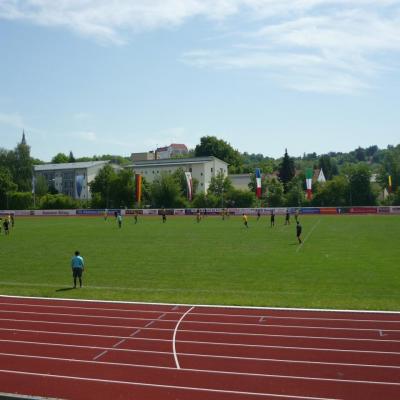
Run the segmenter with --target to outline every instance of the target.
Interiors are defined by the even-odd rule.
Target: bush
[[[47,194],[41,198],[40,203],[40,209],[72,209],[79,208],[80,204],[76,201],[70,197],[62,194],[57,194],[53,195],[51,194]]]
[[[32,193],[28,192],[14,192],[9,194],[8,199],[8,204],[10,209],[17,210],[22,210],[29,209],[33,207],[33,197]]]

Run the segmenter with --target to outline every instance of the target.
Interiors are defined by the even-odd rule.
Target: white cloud
[[[8,126],[15,128],[23,129],[27,127],[21,115],[17,113],[5,114],[7,113],[0,113],[0,124]]]
[[[282,85],[282,77],[288,77],[283,82],[284,86],[300,90],[341,93],[358,92],[374,85],[374,80],[387,69],[396,67],[387,60],[400,51],[400,0],[134,0],[1,0],[0,5],[0,19],[21,20],[44,26],[62,27],[105,43],[122,44],[129,40],[129,35],[144,31],[177,27],[196,17],[202,17],[212,21],[224,21],[224,30],[234,34],[224,36],[223,40],[208,41],[206,48],[190,50],[181,57],[184,62],[198,67],[260,69],[271,79],[278,77],[278,82]]]

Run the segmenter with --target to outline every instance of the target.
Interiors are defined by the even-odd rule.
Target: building
[[[159,159],[167,159],[188,154],[188,150],[186,145],[184,144],[172,144],[169,146],[157,148],[156,153],[156,158]]]
[[[155,159],[155,155],[154,151],[149,151],[151,152],[133,153],[131,153],[131,157],[130,157],[133,162],[150,160],[154,160]]]
[[[127,166],[127,168],[132,168],[135,174],[139,174],[149,182],[151,182],[163,173],[171,174],[180,168],[185,172],[192,172],[192,178],[196,179],[198,182],[197,192],[201,192],[206,193],[210,184],[212,177],[216,177],[220,171],[226,177],[228,174],[228,164],[225,162],[213,156],[209,156],[207,157],[184,158],[178,159],[161,159],[135,162],[131,165]]]
[[[36,181],[39,176],[44,176],[50,188],[53,185],[58,192],[80,200],[89,200],[91,196],[89,185],[94,179],[98,173],[109,161],[91,161],[89,162],[63,163],[36,165],[34,167],[34,174]]]
[[[251,181],[251,178],[253,174],[233,174],[229,175],[229,177],[230,181],[231,179],[232,184],[235,189],[244,190],[249,190],[249,185]]]

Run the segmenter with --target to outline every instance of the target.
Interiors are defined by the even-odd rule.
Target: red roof
[[[175,149],[183,150],[187,150],[187,146],[184,144],[173,144],[175,143],[172,144],[168,147],[171,147]]]

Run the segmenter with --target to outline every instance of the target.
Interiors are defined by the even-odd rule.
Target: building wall
[[[161,175],[161,173],[173,173],[180,168],[185,172],[191,172],[193,178],[197,180],[198,182],[197,192],[201,192],[206,193],[210,184],[211,178],[216,176],[220,170],[226,177],[228,173],[226,164],[220,160],[214,158],[208,161],[198,162],[190,162],[184,163],[184,162],[173,165],[166,164],[164,165],[145,165],[133,166],[134,172],[142,175],[148,182],[152,182],[156,177]]]

